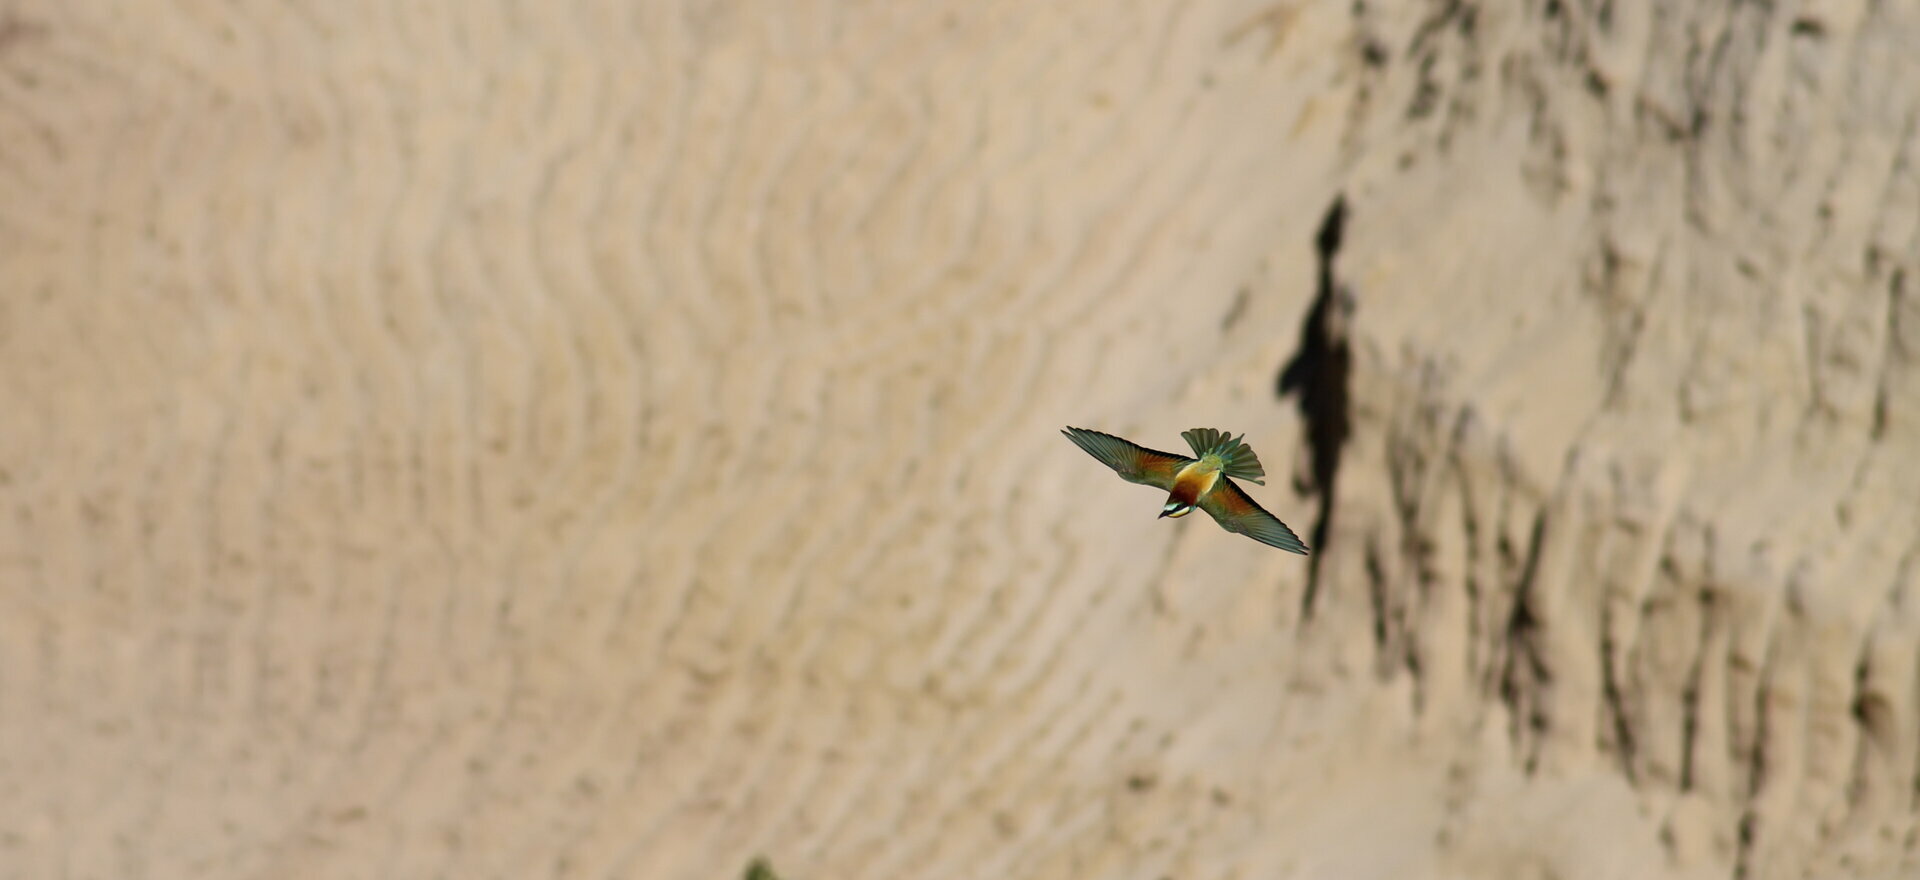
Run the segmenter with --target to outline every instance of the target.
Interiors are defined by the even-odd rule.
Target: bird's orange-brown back
[[[1217,465],[1211,466],[1204,462],[1195,461],[1185,466],[1176,474],[1170,494],[1173,499],[1185,504],[1194,504],[1213,489],[1220,477],[1220,471]]]

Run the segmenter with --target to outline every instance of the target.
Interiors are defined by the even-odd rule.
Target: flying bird
[[[1131,482],[1157,487],[1170,492],[1159,516],[1179,518],[1198,508],[1208,513],[1225,529],[1281,549],[1305,555],[1308,548],[1283,522],[1258,505],[1231,478],[1239,478],[1263,485],[1264,470],[1256,455],[1242,439],[1212,428],[1196,428],[1181,433],[1195,453],[1193,458],[1145,448],[1121,438],[1096,431],[1067,427],[1062,432],[1075,444]]]

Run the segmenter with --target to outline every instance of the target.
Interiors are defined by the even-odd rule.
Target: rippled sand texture
[[[789,878],[1558,878],[1915,876],[1920,716],[1920,174],[1920,16],[1900,3],[1655,11],[1653,3],[1452,4],[595,2],[25,3],[0,20],[0,876],[30,878],[389,877],[731,878],[762,852]],[[1254,495],[1324,550],[1309,563],[1192,519],[1155,522],[1159,497],[1113,478],[1056,433],[1073,423],[1172,450],[1194,425],[1245,430],[1273,477]],[[1344,239],[1322,259],[1313,239],[1344,192]]]

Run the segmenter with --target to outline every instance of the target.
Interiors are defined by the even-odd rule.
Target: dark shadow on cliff
[[[1277,376],[1276,393],[1282,397],[1297,393],[1309,461],[1305,474],[1296,469],[1295,489],[1302,493],[1319,497],[1318,515],[1311,529],[1308,583],[1302,597],[1302,619],[1311,618],[1320,583],[1320,569],[1332,517],[1336,482],[1343,447],[1350,430],[1349,391],[1351,356],[1348,344],[1348,327],[1353,309],[1352,293],[1336,280],[1333,263],[1340,248],[1347,216],[1343,195],[1331,204],[1315,237],[1318,266],[1317,294],[1301,328],[1299,347]]]

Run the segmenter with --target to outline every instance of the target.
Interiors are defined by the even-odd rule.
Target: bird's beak
[[[1157,518],[1164,518],[1169,514],[1164,508]]]

